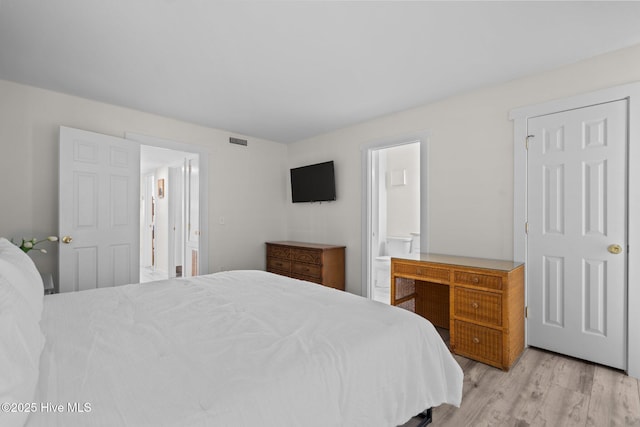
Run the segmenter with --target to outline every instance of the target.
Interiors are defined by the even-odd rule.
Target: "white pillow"
[[[27,302],[5,278],[0,277],[0,403],[24,403],[33,402],[39,375],[39,361],[45,340],[39,326],[39,322],[28,312]],[[28,412],[10,412],[0,411],[0,426],[23,426],[28,416]]]
[[[26,301],[30,309],[39,322],[42,316],[44,292],[44,288],[42,278],[30,257],[17,246],[4,238],[0,238],[0,278],[5,278],[7,282],[13,286],[17,291]]]

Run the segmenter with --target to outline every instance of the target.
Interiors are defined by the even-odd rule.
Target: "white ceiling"
[[[155,113],[241,134],[289,143],[462,92],[554,68],[608,51],[640,43],[640,2],[383,2],[299,2],[175,0],[0,0],[0,78]]]

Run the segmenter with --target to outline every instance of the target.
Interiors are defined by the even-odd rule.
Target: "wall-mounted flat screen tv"
[[[311,202],[332,201],[336,200],[334,165],[333,161],[321,163],[290,169],[292,198],[292,203]]]

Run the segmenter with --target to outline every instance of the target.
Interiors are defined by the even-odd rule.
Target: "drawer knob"
[[[479,278],[476,276],[475,275],[472,279],[473,283],[479,283]]]
[[[474,302],[471,303],[471,305],[474,309],[478,309],[479,308],[479,304],[478,303],[474,301]]]
[[[478,344],[480,343],[480,339],[477,337],[475,337],[472,339],[473,343]]]

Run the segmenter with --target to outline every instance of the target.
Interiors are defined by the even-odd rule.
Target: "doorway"
[[[395,139],[375,142],[363,147],[363,228],[362,295],[385,304],[390,304],[390,257],[395,256],[408,257],[427,250],[426,232],[427,228],[427,132]]]
[[[143,220],[140,209],[141,191],[140,176],[140,148],[141,144],[196,154],[185,165],[190,177],[183,187],[188,187],[192,196],[188,201],[189,212],[186,238],[189,242],[190,270],[182,275],[208,274],[208,149],[133,133],[125,133],[127,139],[61,126],[59,141],[60,146],[59,167],[59,234],[65,237],[59,253],[60,293],[140,282],[140,225]],[[159,190],[155,175],[150,187],[157,198]],[[162,193],[168,190],[165,183]],[[159,219],[153,219],[155,225]]]
[[[146,145],[141,145],[140,152],[141,171],[140,224],[140,283],[177,277],[198,275],[197,245],[188,237],[192,228],[197,237],[199,227],[198,214],[191,211],[199,209],[199,195],[197,183],[197,166],[200,154]]]

